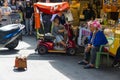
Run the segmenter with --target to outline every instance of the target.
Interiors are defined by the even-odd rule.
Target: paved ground
[[[0,80],[120,80],[120,69],[115,68],[107,67],[104,65],[99,69],[88,69],[90,70],[83,69],[83,66],[77,64],[77,61],[82,59],[84,57],[80,55],[74,56],[67,56],[64,54],[52,54],[41,55],[35,54],[34,50],[36,45],[36,40],[32,37],[25,37],[24,36],[23,41],[21,41],[19,45],[16,49],[17,50],[11,51],[7,51],[9,50],[5,49],[6,48],[0,49]],[[20,55],[28,56],[28,67],[27,71],[17,71],[13,69],[14,64],[15,56],[17,56]]]

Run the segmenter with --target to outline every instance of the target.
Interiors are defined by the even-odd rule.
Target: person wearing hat
[[[86,69],[90,68],[94,68],[94,66],[96,58],[96,54],[99,49],[101,45],[104,45],[108,43],[108,42],[102,30],[101,31],[101,26],[99,22],[97,20],[93,20],[95,21],[92,21],[88,23],[88,27],[89,27],[91,32],[88,45],[87,46],[85,49],[84,55],[84,59],[83,60],[78,62],[78,64],[85,65],[84,68]]]

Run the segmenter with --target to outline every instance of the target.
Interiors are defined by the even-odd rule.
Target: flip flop
[[[93,66],[92,66],[89,64],[88,64],[83,68],[86,69],[91,69],[95,67]]]

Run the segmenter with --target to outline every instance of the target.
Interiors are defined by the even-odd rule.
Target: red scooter
[[[67,38],[66,42],[65,42],[67,46],[65,49],[62,45],[57,45],[56,41],[54,40],[56,40],[54,36],[47,34],[49,35],[45,34],[43,37],[43,39],[38,40],[38,44],[37,49],[39,54],[44,54],[48,52],[54,52],[63,53],[67,53],[69,55],[75,55],[75,51],[76,53],[75,48],[75,43],[72,39],[73,35],[72,34],[72,30],[70,29],[70,25],[68,24],[66,24],[64,25],[67,32],[67,36],[68,34]]]
[[[64,47],[60,45],[58,46],[55,40],[55,37],[49,34],[43,34],[42,39],[39,39],[38,42],[36,50],[37,50],[39,54],[44,54],[48,52],[55,52],[62,53],[66,53],[70,55],[74,55],[75,53],[75,43],[72,39],[72,30],[70,29],[70,25],[68,24],[66,24],[65,27],[67,34],[68,32],[67,40],[65,42],[67,46],[66,47],[65,49]],[[69,4],[68,2],[54,3],[45,3],[37,2],[39,3],[34,3],[34,9],[35,13],[34,11],[35,17],[35,25],[37,33],[38,34],[39,34],[38,30],[41,26],[39,25],[41,25],[40,18],[40,12],[43,12],[49,14],[55,14],[69,9]],[[38,36],[40,37],[42,36],[38,35],[37,34],[37,38]],[[43,25],[42,27],[44,27]]]

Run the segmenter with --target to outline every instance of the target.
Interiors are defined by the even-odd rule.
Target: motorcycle
[[[21,24],[11,24],[7,25],[0,27],[0,48],[5,47],[9,49],[10,50],[14,50],[12,49],[16,48],[19,43],[19,41],[21,37],[21,33],[25,26]]]

